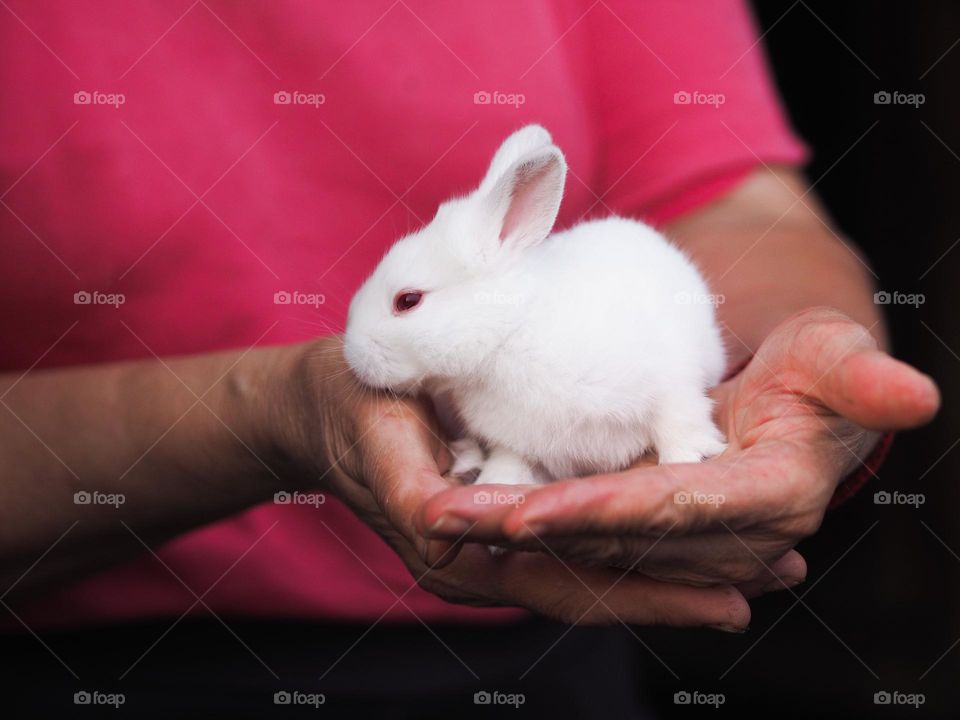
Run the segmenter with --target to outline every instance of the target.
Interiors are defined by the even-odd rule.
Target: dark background
[[[957,515],[960,418],[956,404],[960,366],[960,325],[957,321],[960,275],[960,226],[960,42],[960,3],[950,0],[901,3],[766,0],[753,2],[777,79],[797,130],[814,149],[808,175],[825,201],[845,234],[864,248],[884,290],[925,294],[923,306],[887,306],[895,354],[933,376],[941,387],[945,404],[937,420],[924,430],[898,435],[887,463],[858,497],[829,515],[820,533],[799,548],[809,562],[809,577],[793,594],[780,592],[755,604],[751,630],[741,637],[660,630],[640,630],[640,636],[680,678],[675,678],[650,653],[644,652],[644,678],[654,678],[653,698],[665,716],[741,717],[748,708],[770,711],[772,717],[960,717],[960,522]],[[726,705],[720,709],[676,707],[672,694],[680,689],[725,693]],[[874,504],[874,492],[884,490],[925,494],[921,508]],[[873,705],[875,691],[925,694],[922,708]],[[874,93],[883,90],[926,95],[921,107],[874,105]],[[841,160],[837,161],[874,122],[879,123]]]

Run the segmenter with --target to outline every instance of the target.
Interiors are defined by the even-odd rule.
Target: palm
[[[465,488],[448,490],[429,502],[423,514],[424,526],[435,525],[442,515],[460,517],[476,523],[470,539],[550,552],[580,562],[631,567],[653,577],[695,584],[748,581],[771,573],[774,563],[794,566],[802,574],[802,560],[789,549],[817,529],[837,484],[851,469],[857,467],[876,437],[872,430],[912,427],[927,421],[935,411],[939,400],[933,383],[916,371],[878,351],[865,328],[830,310],[812,310],[789,319],[771,334],[742,373],[716,388],[717,420],[729,439],[728,451],[702,464],[655,465],[642,461],[624,472],[565,481],[527,490],[523,504],[515,508],[476,507]]]

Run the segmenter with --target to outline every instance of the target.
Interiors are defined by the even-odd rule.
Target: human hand
[[[704,588],[668,583],[610,568],[578,566],[541,553],[516,553],[493,558],[485,546],[461,544],[457,532],[445,539],[428,539],[416,522],[425,503],[433,496],[460,485],[442,475],[452,460],[431,407],[423,401],[374,392],[359,385],[343,361],[339,339],[319,340],[305,348],[286,397],[289,421],[284,433],[288,456],[320,478],[319,484],[341,500],[390,544],[422,587],[449,602],[478,606],[519,606],[567,623],[596,624],[618,622],[685,626],[706,625],[732,631],[746,627],[750,611],[742,592],[728,585]]]
[[[473,501],[473,487],[450,489],[429,500],[418,522],[430,538],[449,538],[464,533],[467,540],[522,549],[546,551],[567,560],[602,566],[628,567],[660,580],[698,585],[745,582],[752,586],[763,578],[786,586],[801,581],[806,566],[791,548],[818,529],[837,484],[863,461],[882,431],[916,427],[932,419],[940,403],[934,381],[879,350],[867,329],[834,310],[815,307],[787,319],[771,333],[743,371],[715,389],[716,419],[730,441],[727,451],[705,463],[652,466],[648,459],[623,472],[556,482],[546,486],[508,488],[520,497],[516,507],[479,505]]]

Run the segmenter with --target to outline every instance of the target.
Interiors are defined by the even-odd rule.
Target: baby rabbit
[[[362,382],[372,387],[450,397],[467,434],[453,445],[455,476],[479,471],[478,483],[526,484],[623,469],[647,451],[656,450],[660,463],[698,462],[723,451],[726,443],[711,419],[712,404],[705,392],[722,378],[726,360],[708,288],[691,261],[652,227],[620,216],[588,221],[551,235],[564,190],[566,161],[545,128],[531,124],[505,139],[476,192],[444,202],[429,225],[397,241],[351,301],[345,338],[344,357]]]

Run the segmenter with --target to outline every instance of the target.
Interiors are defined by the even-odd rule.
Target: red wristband
[[[883,435],[878,443],[856,471],[852,473],[840,483],[828,505],[828,510],[835,508],[854,496],[867,481],[873,476],[883,463],[893,442],[894,432],[888,432]]]

